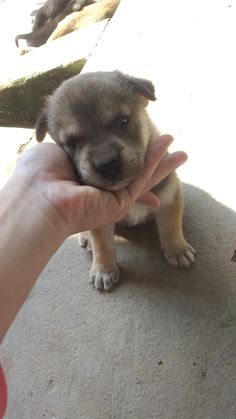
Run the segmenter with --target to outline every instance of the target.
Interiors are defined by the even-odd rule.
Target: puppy
[[[40,142],[44,139],[47,130],[51,136],[70,156],[78,173],[81,183],[110,191],[118,190],[128,185],[131,179],[135,178],[142,168],[147,148],[151,142],[157,139],[160,135],[158,130],[148,116],[146,109],[149,100],[154,101],[155,97],[154,85],[149,81],[125,75],[118,71],[112,72],[97,72],[78,75],[64,82],[48,100],[45,108],[38,120],[36,126],[36,138]],[[180,183],[174,171],[152,190],[159,195],[162,205],[158,210],[141,203],[135,203],[122,222],[131,225],[142,223],[151,218],[155,219],[158,228],[161,245],[165,259],[171,266],[188,268],[194,261],[195,252],[192,246],[185,241],[182,229],[183,198]],[[90,281],[99,290],[109,291],[119,280],[119,270],[117,265],[114,241],[114,225],[108,225],[89,232],[90,242],[93,254],[93,262],[90,274]],[[83,233],[79,240],[83,248],[88,242]]]

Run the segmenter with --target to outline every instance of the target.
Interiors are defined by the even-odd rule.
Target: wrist
[[[1,309],[0,324],[0,342],[20,308],[26,299],[39,275],[49,260],[60,246],[65,238],[65,233],[58,227],[55,210],[49,204],[41,195],[30,186],[13,176],[0,193],[1,206],[0,207],[0,224],[1,228],[0,247],[0,263],[1,267],[0,280],[0,305]]]

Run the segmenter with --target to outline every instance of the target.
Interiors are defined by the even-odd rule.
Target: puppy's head
[[[38,141],[42,141],[47,131],[55,141],[69,154],[73,161],[82,183],[108,190],[117,190],[127,185],[131,179],[135,177],[142,167],[147,147],[150,140],[150,123],[145,108],[149,100],[155,100],[154,88],[151,82],[124,75],[117,71],[112,72],[102,72],[88,73],[73,77],[62,84],[48,100],[45,110],[39,118],[36,125],[36,137]]]

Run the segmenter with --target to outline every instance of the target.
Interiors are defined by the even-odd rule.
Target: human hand
[[[147,153],[144,166],[139,176],[124,189],[113,192],[104,191],[88,186],[82,186],[78,184],[77,177],[69,157],[58,145],[50,143],[39,144],[27,151],[19,158],[13,177],[16,182],[23,182],[28,191],[34,191],[37,195],[36,206],[41,208],[41,212],[46,210],[47,215],[63,234],[65,238],[74,233],[94,229],[106,224],[122,219],[136,200],[143,202],[156,207],[160,205],[159,199],[150,190],[171,172],[186,161],[187,157],[183,151],[170,154],[166,154],[168,147],[173,139],[168,135],[163,135],[151,145]]]
[[[167,135],[161,137],[151,145],[147,153],[142,171],[125,189],[114,192],[103,191],[89,186],[82,186],[78,184],[77,177],[72,164],[66,153],[56,144],[46,143],[35,146],[26,152],[19,158],[14,173],[1,191],[0,222],[1,229],[0,244],[0,304],[1,308],[0,325],[0,342],[33,286],[40,273],[55,252],[69,235],[82,231],[95,229],[104,225],[115,222],[123,218],[129,209],[137,199],[155,206],[160,204],[158,199],[150,190],[171,172],[184,162],[187,157],[185,153],[181,152],[166,154],[167,149],[173,138]]]

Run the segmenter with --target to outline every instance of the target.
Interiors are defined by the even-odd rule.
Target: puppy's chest
[[[131,208],[125,217],[121,222],[123,224],[134,225],[141,224],[152,218],[154,214],[154,209],[144,204],[137,202],[131,207]]]

